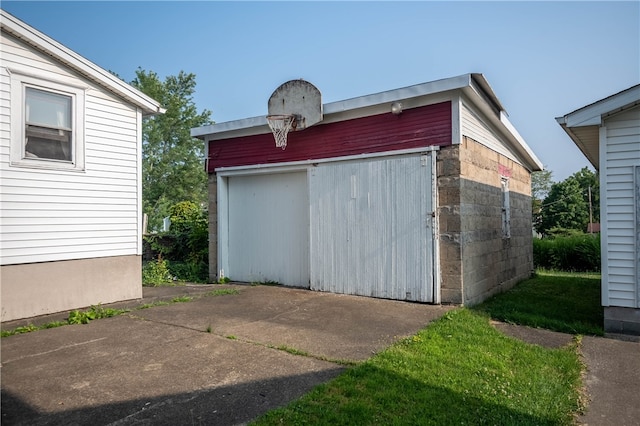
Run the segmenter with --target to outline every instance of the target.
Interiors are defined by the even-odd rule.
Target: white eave
[[[19,39],[41,52],[64,64],[84,77],[141,109],[144,115],[152,115],[166,112],[158,102],[122,80],[56,41],[8,13],[0,8],[0,24],[2,31]]]
[[[561,126],[596,169],[599,169],[599,128],[607,117],[640,105],[640,84],[639,84],[571,112],[563,116],[556,118],[557,123]]]
[[[424,101],[438,101],[440,96],[444,100],[453,98],[452,92],[461,91],[479,107],[504,134],[510,141],[516,151],[531,170],[542,170],[543,166],[541,162],[511,124],[503,107],[483,75],[478,73],[471,73],[458,76],[368,95],[330,103],[323,105],[324,122],[340,121],[339,117],[352,118],[360,111],[382,105],[388,105],[399,100],[406,104],[410,100],[416,100],[415,104],[420,105],[420,99],[430,97]],[[270,131],[265,116],[253,117],[210,125],[191,129],[191,136],[203,139],[221,139],[267,133]]]

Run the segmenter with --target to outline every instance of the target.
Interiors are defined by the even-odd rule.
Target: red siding
[[[276,147],[272,133],[212,141],[209,144],[208,172],[212,173],[217,167],[223,167],[317,159],[397,150],[437,145],[442,146],[452,144],[451,123],[451,102],[442,103],[406,110],[398,116],[388,113],[328,124],[320,124],[302,131],[289,133],[286,151]]]

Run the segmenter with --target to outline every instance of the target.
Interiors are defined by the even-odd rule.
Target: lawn
[[[519,284],[513,289],[497,296],[475,308],[487,313],[496,320],[573,334],[604,335],[603,322],[603,310],[600,303],[600,274],[539,271],[535,277]]]
[[[490,325],[490,314],[508,312],[501,319],[516,323],[522,318],[529,325],[597,334],[601,316],[598,299],[592,295],[599,292],[599,277],[586,275],[539,273],[536,277],[474,309],[461,308],[450,312],[415,335],[397,343],[363,363],[351,368],[334,380],[317,388],[288,406],[269,412],[255,421],[255,425],[298,424],[329,425],[344,424],[443,425],[570,425],[581,408],[580,396],[582,365],[579,354],[580,336],[576,337],[571,345],[556,350],[528,344],[504,335]]]

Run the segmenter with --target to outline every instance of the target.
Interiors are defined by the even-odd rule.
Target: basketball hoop
[[[287,136],[290,130],[295,129],[296,122],[295,115],[291,114],[278,114],[276,115],[269,115],[266,117],[268,124],[274,135],[276,146],[281,148],[284,150],[287,144]]]

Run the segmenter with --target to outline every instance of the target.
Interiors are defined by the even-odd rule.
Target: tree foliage
[[[536,230],[544,235],[550,235],[557,229],[576,230],[584,232],[590,219],[590,204],[591,206],[593,222],[599,222],[599,187],[597,174],[585,167],[563,181],[552,184],[547,195],[542,202],[539,216],[539,220],[536,224]],[[589,200],[589,192],[591,192],[591,204]]]
[[[169,207],[186,199],[200,205],[205,203],[207,198],[207,178],[204,166],[204,142],[190,136],[191,128],[211,124],[211,112],[206,109],[199,113],[193,100],[196,83],[196,75],[182,71],[176,76],[167,76],[163,82],[155,72],[138,69],[132,85],[157,101],[166,109],[166,113],[144,119],[143,127],[142,177],[143,181],[143,210],[148,216],[150,230],[157,230],[161,227],[162,219],[169,215]]]
[[[543,201],[547,196],[553,183],[552,178],[552,171],[546,169],[541,171],[533,172],[531,176],[532,202],[532,214],[533,224],[536,229],[540,227],[542,219],[542,205]]]

